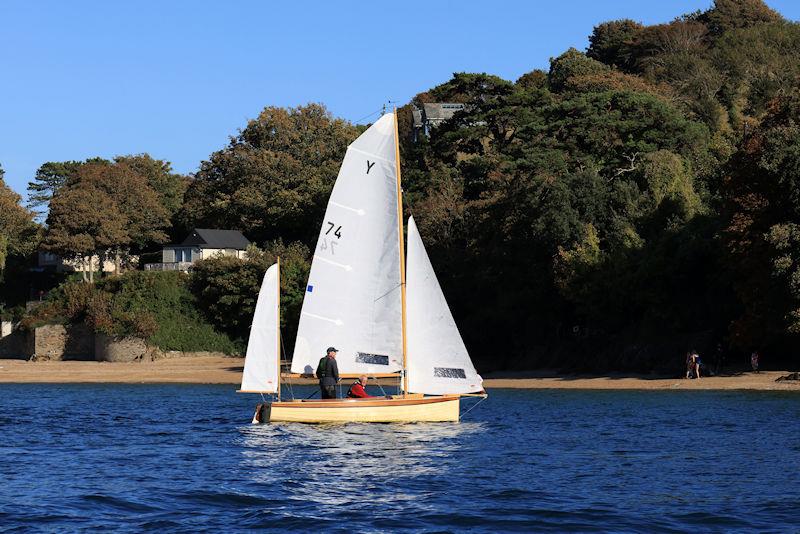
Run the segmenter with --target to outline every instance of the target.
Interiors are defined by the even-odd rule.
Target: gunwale
[[[383,398],[349,399],[322,399],[295,401],[289,401],[273,402],[272,407],[299,408],[351,408],[374,407],[389,407],[415,405],[431,404],[445,402],[459,399],[457,395],[445,396],[414,398],[405,398],[401,397],[389,399]]]

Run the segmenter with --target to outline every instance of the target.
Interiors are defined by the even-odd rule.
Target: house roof
[[[251,242],[239,231],[235,230],[205,229],[195,228],[181,244],[181,246],[192,245],[201,248],[226,249],[245,250]]]
[[[423,105],[424,115],[427,120],[446,120],[452,118],[455,113],[464,109],[465,105],[462,103],[425,103]]]

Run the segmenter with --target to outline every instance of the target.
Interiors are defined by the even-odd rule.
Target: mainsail
[[[274,393],[278,391],[279,381],[278,373],[279,361],[279,328],[278,324],[279,314],[279,266],[275,263],[265,273],[258,297],[248,342],[241,387],[241,391],[248,392]]]
[[[328,346],[339,348],[338,365],[340,373],[383,373],[399,371],[402,367],[400,260],[398,232],[396,149],[394,114],[385,114],[349,146],[331,195],[315,250],[299,323],[291,370],[295,373],[311,374]]]
[[[413,217],[408,220],[407,282],[407,336],[409,392],[435,395],[478,392],[483,390],[481,377],[474,368],[434,272]]]

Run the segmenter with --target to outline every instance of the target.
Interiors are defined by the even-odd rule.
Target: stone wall
[[[150,360],[148,348],[143,339],[134,337],[115,338],[102,334],[97,334],[95,338],[95,359],[99,361],[116,362],[128,362],[145,359]]]
[[[0,358],[11,359],[28,359],[27,350],[26,336],[25,332],[17,328],[13,323],[6,321],[2,321],[0,328]]]
[[[8,335],[0,336],[0,359],[63,360],[92,360],[114,362],[151,361],[167,358],[198,357],[225,357],[225,353],[215,352],[202,352],[163,351],[155,347],[148,347],[143,339],[132,337],[117,338],[94,333],[93,329],[83,324],[71,325],[43,325],[29,332],[15,327],[8,333],[9,328],[3,328],[0,332]]]
[[[84,324],[68,325],[55,324],[41,326],[28,333],[27,346],[27,355],[34,360],[94,360],[94,331]]]

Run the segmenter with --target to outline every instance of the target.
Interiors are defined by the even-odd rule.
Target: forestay
[[[278,265],[274,264],[265,273],[257,301],[248,343],[241,387],[241,391],[250,392],[275,393],[278,389],[279,333],[278,321],[279,305],[279,280]]]
[[[413,218],[409,218],[408,226],[407,275],[407,339],[409,392],[435,395],[478,392],[483,390],[481,377],[474,368],[436,277]]]
[[[337,360],[340,373],[378,373],[395,372],[402,368],[400,268],[398,226],[394,114],[385,114],[349,146],[329,201],[315,250],[299,323],[292,363],[292,373],[313,373],[327,346],[335,346],[339,351]]]

